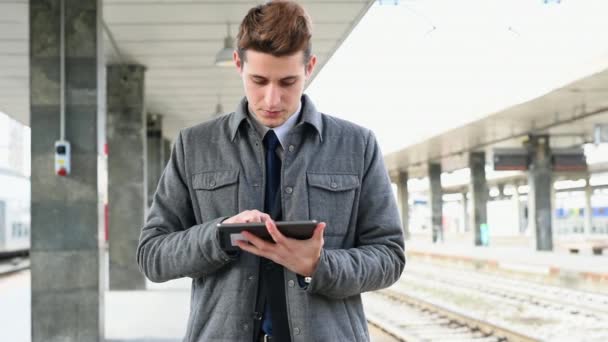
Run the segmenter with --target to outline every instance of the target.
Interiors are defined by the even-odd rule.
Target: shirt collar
[[[315,128],[322,142],[322,136],[323,126],[321,113],[317,111],[313,103],[307,95],[303,94],[301,99],[300,114],[300,122],[309,124]],[[236,110],[230,117],[229,124],[231,136],[231,140],[233,141],[240,126],[248,117],[248,105],[247,98],[243,97]],[[292,114],[292,118],[296,117]]]
[[[285,146],[284,142],[287,135],[290,130],[295,126],[298,121],[298,118],[300,114],[301,106],[301,102],[299,106],[294,114],[293,114],[281,125],[272,129],[276,134],[281,146]],[[250,113],[250,117],[253,124],[260,135],[262,139],[271,128],[263,125],[257,120],[255,113]]]

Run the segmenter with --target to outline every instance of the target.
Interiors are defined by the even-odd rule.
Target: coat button
[[[209,185],[210,183],[210,187],[211,185],[212,187],[216,185],[216,182],[214,181],[210,181]]]
[[[331,188],[335,189],[336,187],[337,189],[337,183],[333,182],[330,184]]]
[[[295,282],[293,280],[289,280],[288,282],[288,286],[292,288],[293,286],[294,288]]]
[[[290,145],[288,149],[290,151],[288,152],[293,152],[295,150],[295,146],[294,145]]]
[[[301,330],[297,327],[295,328],[294,329],[294,333],[295,335],[299,335],[301,332]]]
[[[250,279],[250,281],[255,279],[255,276],[254,275],[250,275],[248,278],[249,281]]]
[[[247,331],[249,329],[249,325],[246,323],[244,324],[243,325],[243,330]]]
[[[293,192],[293,188],[291,187],[286,187],[285,191],[287,192],[285,193],[291,194]]]

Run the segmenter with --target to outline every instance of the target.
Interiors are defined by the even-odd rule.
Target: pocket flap
[[[307,173],[307,180],[310,186],[316,187],[331,191],[344,191],[352,189],[359,187],[359,179],[357,175],[349,174],[331,174],[311,173]]]
[[[193,188],[203,190],[213,190],[225,186],[236,183],[238,180],[238,170],[225,170],[223,171],[212,171],[200,173],[193,175]]]

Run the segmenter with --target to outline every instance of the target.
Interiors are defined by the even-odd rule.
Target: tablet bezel
[[[239,240],[247,240],[241,234],[242,231],[247,231],[267,241],[273,241],[266,227],[264,222],[251,222],[249,223],[219,223],[217,227],[219,235],[220,245],[225,251],[231,251],[242,250],[232,241]],[[311,238],[318,223],[316,220],[308,220],[304,221],[279,221],[275,222],[279,231],[284,235],[291,238],[303,240]]]

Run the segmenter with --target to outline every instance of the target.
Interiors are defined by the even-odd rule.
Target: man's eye
[[[282,86],[287,87],[294,85],[297,82],[293,81],[291,82],[284,82],[283,81]]]

